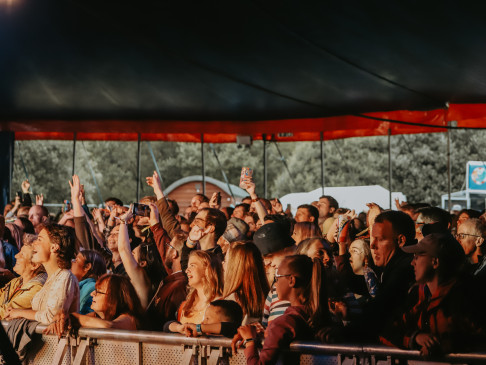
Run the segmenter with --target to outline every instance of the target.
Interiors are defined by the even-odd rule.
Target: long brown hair
[[[140,300],[133,286],[128,278],[124,276],[115,274],[105,274],[98,279],[96,283],[96,289],[104,282],[107,281],[107,286],[106,293],[108,306],[104,313],[106,320],[111,321],[123,314],[127,314],[135,318],[138,328],[138,324],[142,320],[143,310]]]
[[[255,244],[250,241],[238,241],[231,244],[230,249],[226,255],[227,264],[226,266],[223,296],[225,298],[234,293],[237,301],[242,307],[244,314],[254,317],[262,317],[266,297],[269,291],[269,287],[265,272],[263,260],[261,253]]]
[[[222,295],[223,282],[222,267],[221,262],[216,258],[213,259],[208,253],[200,250],[195,250],[190,253],[189,257],[197,257],[202,263],[205,269],[205,274],[203,278],[204,283],[203,286],[205,295],[208,301],[208,303]],[[195,288],[189,287],[188,294],[186,298],[186,303],[183,310],[185,316],[192,316],[194,304],[197,295],[197,291]]]
[[[330,323],[330,317],[327,300],[327,291],[325,287],[325,270],[321,261],[317,258],[311,259],[305,255],[292,255],[284,259],[289,270],[289,274],[295,275],[298,284],[296,288],[301,288],[299,298],[304,306],[309,318],[308,322],[311,328],[316,330]]]

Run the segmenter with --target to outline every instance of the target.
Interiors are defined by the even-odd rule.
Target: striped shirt
[[[279,300],[275,286],[275,282],[267,296],[265,301],[263,317],[262,322],[263,327],[267,327],[269,323],[278,317],[284,314],[286,310],[290,305],[290,301]]]

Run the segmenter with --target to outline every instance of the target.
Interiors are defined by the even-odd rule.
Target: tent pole
[[[448,210],[450,213],[452,208],[451,199],[451,157],[450,159],[451,153],[451,131],[450,127],[447,131],[447,166],[448,186]],[[449,121],[449,127],[451,123]]]
[[[266,134],[262,134],[263,142],[263,157],[264,177],[264,198],[267,199],[267,149]]]
[[[140,189],[140,183],[141,166],[140,162],[141,158],[141,133],[138,133],[137,150],[137,165],[136,184],[136,199],[137,203],[139,201]]]
[[[102,197],[101,192],[98,185],[94,171],[90,162],[90,157],[85,146],[84,141],[82,141],[82,146],[84,150],[87,160],[87,164],[94,182],[101,205],[102,206],[104,202]]]
[[[230,185],[229,181],[225,172],[221,164],[218,156],[215,149],[213,144],[211,143],[210,142],[210,147],[213,153],[219,167],[224,179],[234,203],[236,206],[236,200],[233,192]]]
[[[325,195],[324,190],[325,185],[324,168],[325,168],[324,163],[324,132],[321,131],[320,134],[320,151],[321,171],[321,181],[322,191],[322,195]]]
[[[72,169],[72,177],[75,173],[75,164],[76,150],[77,132],[74,132],[73,137],[73,152]]]
[[[165,191],[164,186],[164,184],[163,177],[160,172],[159,167],[156,161],[155,157],[150,141],[147,141],[147,145],[156,170],[162,184],[162,187]]]
[[[201,166],[202,172],[201,170],[202,176],[203,194],[204,195],[206,195],[206,186],[205,171],[205,167],[204,148],[204,135],[205,134],[201,133]]]
[[[388,132],[388,162],[389,174],[388,178],[389,194],[389,209],[392,209],[392,170],[391,151],[391,130],[389,127]]]

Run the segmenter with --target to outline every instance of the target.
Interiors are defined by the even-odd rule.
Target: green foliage
[[[440,201],[440,195],[447,193],[447,137],[445,133],[396,136],[391,137],[393,178],[392,191],[402,191],[411,202],[423,201],[438,205]],[[100,197],[117,196],[127,204],[136,200],[137,142],[78,141],[76,145],[76,171],[85,187],[88,202],[100,204]],[[388,136],[379,136],[330,141],[324,143],[325,186],[339,186],[381,185],[388,188]],[[68,180],[72,172],[72,141],[20,141],[16,145],[12,186],[12,197],[25,177],[22,161],[23,160],[35,194],[44,193],[47,203],[61,203],[63,199],[69,199],[69,189]],[[267,143],[268,179],[268,197],[281,196],[293,192],[310,191],[321,186],[320,142],[287,142],[278,145],[290,171],[289,175],[274,143]],[[150,142],[166,188],[180,178],[192,175],[201,175],[201,145],[197,143]],[[213,145],[230,183],[238,186],[241,166],[253,167],[258,194],[263,196],[263,141],[255,141],[251,147],[239,147],[235,144]],[[484,131],[451,131],[452,192],[463,188],[467,160],[486,161],[486,154],[482,154],[486,146]],[[151,176],[155,168],[147,143],[141,142],[141,178],[139,182],[140,196],[152,194],[151,188],[146,185],[145,176]],[[224,181],[222,173],[210,145],[204,144],[206,175]],[[100,190],[100,195],[95,184],[95,178]]]

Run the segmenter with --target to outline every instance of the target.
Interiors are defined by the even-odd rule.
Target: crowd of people
[[[71,200],[55,218],[43,204],[44,196],[36,196],[33,204],[27,180],[22,183],[22,190],[0,218],[0,320],[34,322],[47,325],[46,332],[60,335],[69,328],[90,327],[132,330],[141,329],[179,333],[188,336],[213,335],[231,337],[234,352],[243,348],[249,364],[274,363],[293,340],[318,340],[326,343],[375,342],[420,351],[425,356],[485,349],[485,312],[482,308],[486,275],[486,214],[468,209],[453,213],[422,203],[396,202],[396,210],[385,210],[373,203],[368,204],[368,212],[359,214],[342,207],[330,196],[299,206],[294,217],[277,199],[268,200],[257,196],[251,176],[241,180],[249,195],[234,207],[222,207],[220,195],[216,193],[210,198],[200,194],[194,196],[189,207],[182,212],[177,202],[164,195],[159,176],[155,173],[146,179],[154,193],[127,207],[117,197],[108,198],[103,208],[87,209],[82,183],[75,174],[70,182]]]

